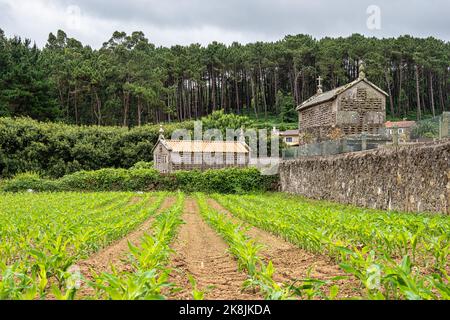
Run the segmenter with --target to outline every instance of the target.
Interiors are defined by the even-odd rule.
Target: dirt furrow
[[[191,286],[188,279],[188,275],[192,275],[196,279],[197,283],[198,289],[205,291],[205,299],[222,299],[226,300],[233,299],[261,299],[261,297],[251,292],[242,292],[242,284],[247,278],[246,272],[239,272],[236,260],[227,252],[228,246],[218,234],[204,221],[200,215],[198,205],[194,199],[186,199],[184,212],[182,218],[185,223],[180,228],[177,238],[171,247],[175,251],[171,258],[170,266],[175,269],[172,271],[170,281],[180,287],[181,291],[172,294],[169,298],[174,299],[193,299]]]
[[[144,234],[150,232],[155,216],[155,214],[141,224],[139,227],[122,238],[113,242],[112,244],[87,258],[87,259],[80,261],[77,264],[83,277],[89,280],[92,280],[91,271],[95,271],[96,273],[111,272],[111,265],[113,265],[117,271],[131,271],[131,266],[127,261],[127,257],[130,251],[128,245],[128,241],[135,245],[139,245]],[[160,213],[174,205],[176,201],[176,197],[167,197],[163,202],[157,212]],[[94,290],[86,285],[83,285],[77,293],[77,297],[80,298],[94,295]],[[137,203],[138,199],[132,198],[131,203],[133,204]],[[150,199],[149,201],[154,201],[154,199]]]
[[[318,254],[314,254],[300,248],[289,242],[261,229],[248,225],[251,227],[246,234],[265,247],[261,250],[261,257],[266,261],[272,261],[276,271],[274,275],[274,280],[280,283],[292,283],[298,279],[305,279],[308,275],[308,270],[311,269],[311,273],[309,277],[314,279],[327,280],[337,276],[348,276],[330,257]],[[348,279],[339,281],[335,283],[339,286],[339,291],[338,298],[345,298],[358,296],[359,281],[353,276]],[[234,216],[225,208],[216,201],[212,199],[208,199],[208,204],[220,213],[225,214],[237,223],[242,223],[243,221]]]

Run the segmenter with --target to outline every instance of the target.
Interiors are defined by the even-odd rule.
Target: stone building
[[[236,141],[214,141],[192,140],[166,140],[163,135],[161,130],[160,136],[156,144],[153,149],[154,168],[163,173],[168,173],[178,170],[199,170],[216,169],[234,167],[247,167],[249,163],[250,147],[243,141],[243,137]]]
[[[395,133],[394,131],[397,131],[397,133],[401,140],[405,141],[409,141],[411,136],[412,131],[417,122],[413,121],[408,121],[404,120],[402,121],[387,121],[385,124],[386,129],[386,133],[388,137],[392,137]]]
[[[283,141],[287,146],[298,146],[299,144],[299,130],[288,130],[284,131],[278,132]]]
[[[366,79],[363,65],[361,65],[359,78],[350,83],[327,92],[322,91],[321,77],[318,78],[319,83],[317,93],[297,107],[299,118],[299,133],[301,143],[318,142],[348,135],[360,134],[364,132],[370,134],[380,134],[384,133],[384,126],[386,114],[386,101],[387,93]]]

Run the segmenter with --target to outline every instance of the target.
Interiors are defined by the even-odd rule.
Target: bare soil
[[[251,225],[247,235],[264,246],[261,252],[261,256],[266,262],[272,261],[276,271],[274,275],[274,280],[280,283],[292,283],[299,279],[305,279],[310,268],[312,273],[308,277],[320,280],[328,280],[337,276],[348,276],[331,258],[325,255],[314,254],[300,248],[293,244],[270,233],[252,226]],[[360,284],[356,278],[351,276],[347,279],[341,280],[335,283],[339,286],[338,298],[346,298],[358,296]],[[243,223],[247,226],[243,221],[237,218],[213,199],[208,199],[208,204],[214,209],[230,218],[236,223]]]
[[[260,299],[262,297],[252,292],[242,292],[242,284],[247,278],[246,273],[238,270],[238,266],[236,260],[227,252],[228,246],[216,232],[204,221],[200,215],[198,205],[195,200],[188,198],[185,203],[185,208],[182,218],[185,223],[180,228],[177,238],[171,246],[174,252],[171,258],[170,266],[175,269],[172,271],[170,281],[180,287],[181,291],[173,293],[168,297],[171,299],[193,299],[192,292],[192,288],[189,282],[188,275],[193,276],[197,282],[198,289],[205,291],[205,299],[209,299],[213,300],[220,299],[226,300],[235,299],[240,299],[244,300],[253,299]]]
[[[122,238],[112,243],[112,244],[96,253],[95,253],[85,260],[79,261],[77,264],[83,277],[88,280],[92,280],[92,271],[98,274],[105,272],[111,272],[111,265],[113,265],[117,271],[131,271],[131,266],[127,260],[128,255],[130,251],[129,249],[128,242],[129,242],[135,245],[139,245],[144,234],[150,232],[155,215],[145,221],[136,229]],[[84,283],[77,293],[78,298],[91,296],[94,294],[94,290],[85,284]],[[160,213],[174,205],[176,201],[176,197],[168,197],[163,202],[157,213]],[[130,201],[132,205],[143,199],[139,197],[133,197]],[[150,198],[149,202],[155,200]]]

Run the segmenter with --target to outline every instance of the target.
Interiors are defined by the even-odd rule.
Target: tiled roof
[[[207,152],[238,153],[248,153],[249,149],[246,144],[238,141],[214,141],[192,140],[170,140],[160,139],[160,142],[164,144],[168,150],[175,152]]]
[[[414,121],[397,121],[391,122],[393,121],[388,121],[385,123],[385,127],[388,128],[398,127],[399,128],[409,128],[415,125],[417,123]]]
[[[352,82],[345,85],[323,93],[315,95],[305,101],[300,105],[296,109],[297,111],[302,110],[315,105],[323,103],[328,101],[333,100],[341,93],[360,82],[363,81],[368,84],[376,90],[387,96],[389,95],[384,91],[371,82],[364,78],[365,79],[358,79]]]
[[[279,133],[281,137],[282,136],[286,136],[299,135],[299,130],[297,129],[295,130],[289,130],[283,131]]]

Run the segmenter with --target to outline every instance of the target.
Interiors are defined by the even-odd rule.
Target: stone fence
[[[320,157],[305,157],[294,160],[284,161],[280,164],[280,179],[282,191],[301,195],[312,198],[328,200],[365,207],[389,210],[416,212],[433,212],[450,213],[450,139],[435,142],[403,146],[387,146],[375,150]]]

